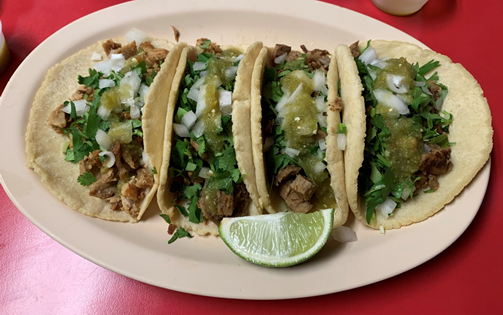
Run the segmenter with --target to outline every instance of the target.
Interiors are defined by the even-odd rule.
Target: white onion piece
[[[113,141],[111,137],[104,131],[98,128],[95,138],[97,142],[100,146],[101,147],[108,151],[112,146],[113,145]]]
[[[327,128],[327,116],[325,116],[322,114],[318,114],[317,116],[318,122],[321,127]]]
[[[320,149],[320,150],[325,151],[326,149],[326,141],[324,140],[320,140],[318,141]]]
[[[282,112],[283,111],[281,111],[284,106],[287,102],[289,98],[289,94],[285,92],[278,102],[275,108],[278,113],[278,114]]]
[[[362,61],[366,66],[377,58],[376,54],[372,47],[370,45],[359,57],[360,61]]]
[[[202,70],[206,67],[206,63],[204,62],[195,62],[193,65],[193,70],[196,71],[200,71]]]
[[[243,58],[243,54],[238,55],[235,59],[235,61],[239,61]]]
[[[327,112],[327,104],[326,104],[324,96],[317,96],[315,99],[315,103],[318,110],[321,113]]]
[[[221,89],[219,91],[219,102],[220,110],[223,116],[231,115],[232,111],[232,92]]]
[[[143,101],[143,100],[144,99],[139,96],[134,99],[134,103],[133,106],[135,106],[139,108],[140,109],[145,105]]]
[[[122,55],[124,54],[111,54],[110,57],[110,59],[118,60],[126,58]]]
[[[102,60],[102,56],[101,53],[97,52],[93,52],[91,58],[91,60],[95,61],[99,61]]]
[[[138,93],[141,83],[141,79],[136,71],[131,71],[127,73],[126,73],[122,80],[120,82],[120,86],[122,86],[126,84],[130,85],[132,89],[133,95],[134,96]]]
[[[398,204],[388,197],[384,202],[376,206],[376,210],[377,210],[386,218],[388,218],[389,214],[393,212],[393,211],[396,207],[396,205]]]
[[[109,87],[111,87],[115,86],[115,82],[113,80],[109,79],[100,79],[99,82],[99,88],[102,89]]]
[[[326,76],[324,72],[320,70],[316,70],[314,73],[313,77],[314,87],[314,91],[318,91],[326,95],[328,94],[328,89],[326,85]]]
[[[218,76],[216,76],[214,83],[216,88],[220,87],[222,84],[222,82]]]
[[[149,88],[150,87],[144,84],[141,84],[141,85],[138,92],[140,97],[143,102],[145,102],[145,96],[148,94]]]
[[[324,152],[322,150],[318,149],[316,153],[316,157],[321,160],[323,160],[323,154]]]
[[[301,151],[292,148],[288,148],[288,147],[284,149],[285,154],[286,154],[291,157],[293,158],[297,156],[300,152]]]
[[[111,168],[115,163],[115,156],[112,152],[108,151],[103,151],[99,153],[99,156],[105,156],[105,161],[104,159],[103,165],[108,168]]]
[[[377,76],[376,72],[369,67],[367,67],[367,70],[372,79],[372,80],[376,80]]]
[[[263,147],[263,152],[268,152],[270,148],[274,143],[274,139],[271,135],[271,137],[267,137],[265,140]]]
[[[285,53],[279,56],[274,59],[275,64],[279,64],[285,60],[286,60],[287,56],[287,53]]]
[[[205,179],[210,178],[213,173],[209,167],[202,167],[199,173],[199,177],[201,177]]]
[[[195,113],[197,117],[200,117],[203,112],[206,108],[206,97],[205,97],[207,85],[204,85],[200,87],[199,92],[196,109],[196,113]]]
[[[197,120],[197,117],[192,110],[183,115],[183,116],[181,120],[181,123],[187,127],[190,130]]]
[[[350,228],[345,226],[341,226],[332,230],[331,234],[333,238],[337,241],[341,243],[353,242],[358,240],[357,237],[356,232]]]
[[[208,71],[206,70],[202,71],[200,73],[200,78],[203,78],[207,75]]]
[[[322,162],[321,161],[317,162],[314,166],[314,170],[316,173],[320,173],[324,171],[325,170],[327,166]]]
[[[105,74],[107,76],[111,73],[112,69],[114,71],[118,71],[122,69],[123,68],[125,64],[125,60],[122,54],[116,55],[115,56],[117,57],[98,62],[93,65],[94,69]],[[112,57],[114,56],[113,54]]]
[[[410,189],[408,185],[406,184],[402,192],[401,197],[403,200],[407,200],[410,195],[411,190]]]
[[[435,102],[435,107],[438,111],[442,111],[441,110],[444,100],[442,97],[439,97]]]
[[[405,77],[397,75],[394,75],[388,74],[386,78],[387,85],[390,90],[396,93],[403,94],[408,92],[408,88],[404,83],[404,81]]]
[[[204,122],[202,119],[199,119],[194,125],[191,131],[193,131],[192,132],[196,138],[198,138],[202,136],[204,132],[205,127]]]
[[[295,100],[295,99],[302,89],[303,85],[303,83],[300,83],[296,89],[291,95],[289,98],[288,102],[291,102]]]
[[[408,106],[399,98],[391,92],[386,90],[377,89],[373,91],[374,95],[379,103],[392,108],[396,110],[399,114],[405,115],[409,113],[410,112]]]
[[[187,95],[188,98],[193,100],[197,102],[199,98],[199,93],[201,92],[197,89],[192,87],[189,91]]]
[[[345,134],[337,134],[337,145],[338,149],[344,151],[346,147],[347,142],[347,138]]]
[[[143,165],[148,166],[150,166],[150,161],[145,151],[142,150],[142,161]]]
[[[125,35],[126,40],[130,43],[134,41],[136,42],[137,47],[139,47],[141,43],[148,41],[149,39],[147,35],[141,31],[135,28],[130,29]]]
[[[190,134],[188,129],[185,125],[173,123],[173,129],[178,136],[181,137],[190,137]]]
[[[75,108],[76,114],[77,116],[81,116],[85,114],[89,109],[90,108],[85,100],[75,100],[77,101],[73,101]],[[67,103],[69,104],[67,105],[61,109],[64,112],[68,114],[71,114],[71,103]]]
[[[228,67],[225,71],[225,76],[227,80],[231,80],[235,78],[236,76],[238,67],[234,66],[230,66],[232,67]]]
[[[429,153],[431,150],[431,149],[427,144],[423,144],[424,151],[425,153]]]
[[[422,86],[421,88],[424,93],[431,96],[433,95],[426,86]]]
[[[107,120],[111,112],[112,111],[102,106],[100,106],[97,111],[97,114],[101,119],[106,120]]]
[[[140,117],[141,115],[140,107],[135,106],[131,106],[130,109],[130,115],[132,119],[136,119]]]
[[[421,87],[426,85],[426,82],[422,81],[415,81],[414,84],[415,82],[415,86],[417,86]]]
[[[388,63],[386,61],[390,58],[379,58],[381,59],[376,59],[371,62],[370,61],[370,65],[377,67],[381,69],[382,69],[387,66]]]

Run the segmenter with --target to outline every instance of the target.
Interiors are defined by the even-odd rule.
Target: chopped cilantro
[[[99,81],[100,79],[103,75],[103,73],[91,68],[88,69],[89,76],[86,77],[78,76],[78,83],[92,88],[95,89],[99,88]]]
[[[203,40],[203,45],[202,43],[199,47],[202,49],[208,49],[210,47],[211,41],[212,40]]]
[[[188,232],[184,229],[180,227],[175,231],[175,232],[168,242],[168,244],[170,244],[177,240],[177,239],[187,237],[192,238],[193,236]]]
[[[77,181],[83,186],[88,186],[97,181],[96,177],[90,172],[86,172],[84,173],[78,177]]]
[[[152,173],[154,174],[158,174],[158,173],[155,166],[152,168]]]
[[[346,129],[346,125],[343,123],[339,123],[338,129],[338,133],[341,134],[346,134],[347,130]]]
[[[163,214],[158,214],[169,224],[171,224],[171,221],[169,215]]]

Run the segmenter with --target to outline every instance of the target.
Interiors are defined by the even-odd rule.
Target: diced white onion
[[[346,135],[344,134],[337,134],[337,145],[338,149],[344,151],[346,147],[347,141]]]
[[[355,231],[348,227],[344,226],[340,226],[332,230],[331,234],[334,239],[339,242],[342,243],[352,242],[357,241],[357,236]]]
[[[379,228],[381,234],[385,235],[386,234],[386,230],[385,230],[384,226],[381,225]]]
[[[403,94],[408,92],[408,88],[404,83],[404,81],[405,77],[397,75],[394,75],[388,74],[386,78],[387,85],[390,90],[396,93]]]
[[[277,112],[278,112],[280,116],[282,112],[282,110],[284,106],[287,102],[289,98],[289,94],[288,93],[284,93],[283,95],[277,103],[275,108]]]
[[[324,152],[322,150],[318,149],[316,153],[316,157],[321,160],[323,160],[323,154]]]
[[[200,87],[199,92],[196,109],[196,113],[195,113],[197,117],[200,117],[203,112],[206,108],[206,98],[205,93],[206,95],[206,89],[207,85],[204,85]]]
[[[427,144],[423,144],[424,151],[425,153],[429,153],[431,150],[431,149]]]
[[[288,147],[284,149],[285,154],[286,154],[291,157],[293,158],[297,156],[300,152],[301,151],[292,148],[288,148]]]
[[[188,130],[190,130],[197,120],[197,117],[192,110],[183,115],[183,116],[181,120],[181,123],[186,126]]]
[[[387,66],[388,63],[386,61],[390,58],[379,58],[381,59],[376,59],[370,62],[370,65],[377,67],[381,69],[382,69]]]
[[[110,57],[110,59],[118,60],[126,58],[122,55],[124,54],[111,54]]]
[[[108,151],[103,151],[99,153],[99,156],[105,156],[105,159],[103,165],[108,168],[111,168],[115,163],[115,156],[112,152]]]
[[[142,161],[143,165],[148,166],[150,166],[150,161],[145,151],[142,150]]]
[[[415,81],[414,84],[415,82],[415,86],[419,86],[420,87],[425,86],[426,82],[422,81]]]
[[[112,69],[114,71],[118,71],[122,69],[123,68],[125,64],[125,60],[121,53],[116,55],[112,54],[112,58],[111,59],[107,59],[103,61],[95,63],[93,66],[94,69],[105,74],[107,76],[111,73]]]
[[[327,116],[325,116],[322,114],[318,114],[317,116],[319,125],[322,127],[326,128],[327,126]]]
[[[328,94],[328,89],[326,85],[326,76],[324,72],[320,70],[316,70],[314,73],[313,78],[314,87],[314,91],[317,91],[322,93],[326,95]]]
[[[274,59],[275,64],[279,64],[285,60],[286,60],[287,56],[287,53],[285,53],[279,56]]]
[[[231,80],[235,78],[237,73],[238,67],[234,66],[232,66],[225,69],[225,76],[227,80]]]
[[[127,73],[126,73],[122,80],[120,82],[120,86],[122,86],[126,84],[128,84],[131,86],[133,95],[134,96],[138,93],[141,83],[141,79],[136,71],[131,71]]]
[[[139,47],[141,43],[148,41],[149,39],[147,35],[141,31],[135,28],[130,29],[125,35],[126,40],[130,43],[134,41],[136,42],[137,47]]]
[[[206,67],[206,63],[204,62],[195,62],[193,65],[193,70],[196,71],[200,71],[202,70]]]
[[[102,106],[100,106],[97,111],[97,114],[101,119],[106,120],[107,120],[111,112],[111,110],[106,108]]]
[[[100,79],[99,82],[99,88],[102,89],[109,87],[111,87],[115,86],[115,82],[113,80],[109,79]]]
[[[198,89],[205,84],[205,76],[201,76],[192,86],[191,89]]]
[[[243,58],[243,54],[238,55],[235,59],[235,61],[239,61]]]
[[[268,152],[270,148],[274,143],[274,138],[271,136],[266,138],[263,146],[263,152]]]
[[[373,70],[369,67],[367,67],[367,70],[372,79],[372,80],[376,80],[377,76],[376,71]]]
[[[141,115],[140,107],[135,106],[131,106],[130,109],[130,115],[132,119],[136,119],[140,117]]]
[[[225,89],[220,89],[219,92],[219,102],[220,110],[223,116],[231,115],[232,111],[232,92],[224,90]]]
[[[441,111],[444,100],[442,97],[439,97],[435,102],[435,108],[439,111]]]
[[[173,123],[173,128],[176,134],[180,137],[190,137],[190,134],[188,129],[185,125]]]
[[[314,165],[314,169],[315,173],[319,173],[323,172],[326,168],[326,167],[325,163],[324,163],[320,161],[318,162]]]
[[[406,184],[402,192],[401,197],[403,200],[407,200],[410,195],[411,190],[410,189],[408,185]]]
[[[206,70],[202,71],[200,73],[200,78],[203,78],[207,75],[208,71]]]
[[[376,206],[376,210],[380,211],[381,214],[386,218],[388,218],[388,215],[393,212],[393,211],[396,207],[397,203],[388,197],[384,202]]]
[[[90,108],[85,100],[75,100],[77,101],[73,101],[75,108],[76,114],[77,116],[81,116],[85,114],[89,109]],[[67,103],[69,104],[67,105],[61,109],[64,112],[68,114],[71,114],[71,103]]]
[[[409,113],[410,112],[408,106],[399,98],[390,91],[378,89],[377,89],[373,91],[374,95],[379,103],[392,108],[396,110],[399,114],[405,115]]]
[[[102,60],[102,56],[101,53],[97,52],[93,52],[91,58],[92,61],[98,61]]]
[[[108,151],[112,146],[113,145],[113,141],[111,137],[104,131],[98,128],[95,138],[97,142],[100,146],[101,147]]]
[[[422,91],[426,94],[431,96],[433,95],[426,86],[421,86]]]
[[[360,61],[361,61],[366,65],[370,63],[376,59],[377,57],[375,52],[371,46],[370,45],[359,57]]]
[[[141,85],[138,92],[140,97],[144,104],[145,100],[145,97],[147,94],[149,90],[149,86],[148,86],[145,84],[141,84]]]
[[[289,98],[288,102],[291,102],[295,100],[295,99],[302,89],[303,85],[303,83],[300,83],[296,89],[291,95]]]
[[[204,122],[202,119],[199,119],[195,124],[191,130],[195,137],[198,138],[202,136],[204,132],[205,127]]]
[[[191,99],[196,102],[198,101],[198,99],[200,91],[197,89],[192,87],[189,91],[187,95],[188,98]]]
[[[321,113],[327,112],[327,105],[325,101],[325,97],[323,96],[317,96],[315,99],[315,103],[318,110]]]
[[[214,84],[216,88],[220,87],[222,84],[222,82],[219,76],[216,76],[215,79]]]
[[[213,173],[209,167],[202,167],[199,173],[199,177],[201,177],[205,179],[209,178]]]
[[[318,141],[320,149],[320,150],[325,151],[326,149],[326,141],[324,140],[320,140]]]

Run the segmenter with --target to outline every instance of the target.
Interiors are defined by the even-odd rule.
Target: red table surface
[[[331,3],[357,11],[389,24],[413,36],[435,50],[464,65],[481,84],[492,110],[494,134],[491,177],[485,199],[475,219],[465,232],[455,243],[433,259],[412,270],[378,283],[347,291],[323,296],[292,300],[266,301],[249,301],[202,297],[159,288],[133,280],[98,266],[80,257],[53,240],[33,225],[18,211],[1,187],[0,189],[0,314],[34,313],[83,314],[192,313],[287,313],[291,314],[348,312],[352,313],[415,313],[420,314],[443,313],[503,314],[503,252],[501,248],[503,213],[496,194],[503,191],[503,179],[499,170],[502,149],[500,141],[503,134],[503,111],[498,97],[501,86],[501,56],[503,28],[503,1],[495,0],[476,1],[466,0],[431,0],[419,13],[406,17],[398,17],[385,14],[374,7],[370,0],[330,0]],[[91,0],[85,1],[63,0],[42,1],[24,0],[0,0],[0,18],[12,58],[9,68],[0,78],[0,92],[4,89],[13,72],[30,52],[50,35],[71,22],[94,11],[123,2],[119,0]]]

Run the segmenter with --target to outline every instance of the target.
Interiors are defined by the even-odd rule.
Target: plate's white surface
[[[2,153],[0,157],[0,173],[7,193],[23,214],[48,235],[78,254],[104,267],[143,282],[175,290],[197,294],[232,298],[265,299],[291,298],[317,295],[345,290],[385,279],[410,269],[432,258],[454,242],[468,226],[477,212],[483,198],[489,177],[489,162],[467,189],[442,211],[427,221],[383,235],[351,220],[347,223],[357,232],[359,241],[342,245],[331,239],[316,257],[306,263],[286,269],[273,269],[252,265],[234,255],[217,237],[197,237],[179,240],[168,246],[167,224],[157,215],[158,207],[154,204],[148,210],[143,221],[137,224],[114,223],[87,217],[71,210],[47,191],[35,173],[25,167],[24,136],[32,100],[49,67],[98,40],[123,34],[135,26],[153,37],[173,39],[172,24],[181,31],[181,40],[194,44],[197,38],[207,37],[221,44],[248,44],[259,39],[267,45],[283,43],[295,46],[305,44],[307,48],[325,48],[332,52],[337,44],[373,38],[403,40],[424,46],[412,37],[378,21],[351,11],[323,3],[311,1],[279,1],[257,0],[241,2],[231,0],[193,1],[175,1],[154,0],[131,2],[109,8],[82,18],[59,31],[45,41],[30,54],[12,77],[3,94],[0,105],[0,133],[2,137]]]

